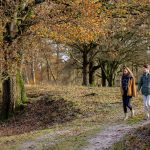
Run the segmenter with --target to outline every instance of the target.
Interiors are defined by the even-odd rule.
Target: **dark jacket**
[[[138,88],[138,92],[141,88],[142,94],[143,95],[147,96],[150,95],[150,73],[147,74],[147,76],[145,72],[141,77],[139,81]]]

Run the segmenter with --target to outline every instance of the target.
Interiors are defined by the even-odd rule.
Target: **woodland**
[[[0,0],[0,73],[1,78],[0,85],[0,142],[0,149],[9,149],[6,145],[13,141],[19,141],[16,136],[13,140],[8,139],[5,141],[3,137],[18,135],[29,132],[48,128],[65,123],[71,123],[76,120],[84,120],[83,123],[88,128],[92,120],[90,119],[88,125],[84,119],[93,116],[103,115],[110,116],[112,111],[120,106],[120,94],[119,96],[120,77],[122,73],[122,66],[126,65],[132,70],[136,78],[137,82],[142,72],[142,66],[150,61],[150,0]],[[68,146],[64,148],[60,143],[54,147],[48,148],[53,150],[57,149],[74,150],[72,145],[78,141],[72,139]],[[134,123],[143,117],[140,113],[135,120],[129,121]],[[138,97],[138,103],[134,105],[141,109],[142,104]],[[128,147],[129,143],[125,142],[126,146],[121,147],[120,150],[124,147]],[[99,118],[95,124],[101,124]],[[82,132],[79,142],[84,137]],[[107,117],[104,122],[110,121]],[[77,131],[76,139],[80,133]],[[112,113],[112,117],[117,116]],[[144,130],[148,130],[145,126]],[[15,149],[13,146],[10,149]],[[81,148],[76,147],[77,150]],[[93,120],[97,120],[95,117]],[[72,124],[67,126],[73,126]],[[45,146],[43,149],[47,149]]]

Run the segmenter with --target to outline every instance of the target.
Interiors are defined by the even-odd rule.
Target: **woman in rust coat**
[[[134,111],[131,105],[131,98],[136,96],[136,88],[135,79],[132,72],[131,71],[128,67],[124,66],[123,69],[123,73],[121,79],[121,92],[122,94],[123,108],[125,116],[124,120],[127,120],[128,118],[128,108],[131,112],[131,116],[133,117],[134,115]]]

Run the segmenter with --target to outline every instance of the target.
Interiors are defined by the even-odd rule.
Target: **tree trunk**
[[[16,90],[16,78],[14,77],[10,77],[5,71],[5,75],[3,75],[4,80],[2,82],[2,110],[1,115],[2,119],[6,119],[13,113],[15,108]]]
[[[17,91],[16,90],[17,95],[16,104],[14,104],[18,107],[23,104],[27,102],[27,98],[25,89],[24,82],[23,80],[21,70],[20,72],[19,68],[16,77],[17,75],[16,83],[17,81],[17,87],[16,85]]]
[[[89,74],[89,84],[91,85],[95,85],[95,71],[90,71]]]
[[[47,62],[46,65],[47,77],[48,83],[50,80],[50,74],[48,61],[45,62]]]
[[[50,73],[52,77],[55,82],[56,85],[57,83],[57,82],[52,70],[50,63],[50,62],[47,57],[46,53],[44,51],[45,61],[46,59],[46,63],[47,77],[49,82],[50,80]]]
[[[12,53],[10,48],[12,44],[12,40],[14,37],[14,36],[16,29],[15,27],[16,23],[17,14],[15,11],[12,22],[7,22],[5,28],[5,32],[3,32],[3,56],[4,60],[2,76],[2,104],[1,115],[2,119],[6,119],[13,113],[15,108],[16,92],[16,78],[15,74],[16,72],[15,68],[11,68],[14,67],[10,62],[10,61],[13,57],[13,53]],[[13,70],[13,75],[9,73]]]
[[[109,87],[113,87],[115,82],[115,78],[114,80],[113,75],[110,75],[107,81],[108,81],[108,85]]]
[[[35,73],[35,67],[34,60],[32,60],[31,65],[31,76],[33,84],[37,83],[36,82]]]
[[[101,67],[101,79],[102,87],[106,87],[106,76],[104,71]],[[105,64],[103,63],[102,62],[103,68],[105,68]]]
[[[95,78],[94,73],[95,75],[95,70],[93,68],[94,64],[93,66],[93,62],[90,62],[89,65],[89,83],[90,85],[94,85],[95,83]]]
[[[57,49],[56,54],[57,54],[56,67],[56,75],[57,75],[56,79],[59,80],[60,77],[58,76],[60,75],[59,72],[59,65],[60,53],[58,45],[57,44]]]
[[[106,80],[107,80],[109,88],[110,87],[111,87],[115,85],[115,82],[116,72],[118,68],[119,64],[119,62],[115,61],[105,61],[104,63],[102,62],[101,66],[103,77],[104,75],[104,79],[106,79],[105,81],[106,83]]]
[[[57,82],[52,70],[50,64],[49,60],[45,57],[46,59],[47,69],[47,73],[48,81],[50,81],[50,73],[52,77],[55,82],[56,85],[57,83]]]
[[[10,77],[8,69],[9,67],[9,62],[10,54],[8,50],[8,48],[9,44],[6,44],[6,42],[4,39],[3,43],[4,59],[3,69],[2,74],[2,100],[1,117],[3,119],[7,119],[11,113],[12,114],[14,111],[15,105],[16,83],[15,81],[16,81],[15,75],[13,78],[12,74]]]
[[[44,82],[43,81],[43,66],[41,61],[40,63],[40,83]]]
[[[16,2],[16,5],[12,6],[12,8],[9,6],[7,1],[0,2],[4,3],[1,5],[2,11],[5,10],[10,9],[11,14],[8,15],[3,14],[6,17],[4,23],[2,20],[2,24],[5,25],[3,35],[3,50],[4,54],[3,58],[4,62],[3,66],[4,65],[2,73],[2,112],[1,117],[4,118],[8,118],[11,113],[13,113],[15,107],[16,95],[17,91],[16,84],[16,75],[17,71],[16,68],[13,67],[17,65],[15,61],[17,61],[16,55],[11,48],[10,48],[14,40],[15,41],[24,31],[25,33],[26,29],[24,26],[24,25],[27,21],[29,18],[27,17],[29,13],[35,5],[36,5],[43,2],[44,1],[35,2],[31,7],[30,4],[28,1],[23,2],[23,3],[20,1]],[[27,23],[27,26],[28,28],[33,25],[31,25]],[[19,22],[18,24],[18,19],[21,20],[20,24]],[[21,14],[19,18],[18,18],[18,14]],[[6,48],[10,47],[9,48],[9,49]],[[19,7],[22,6],[24,7]]]
[[[87,86],[88,85],[87,78],[87,65],[88,67],[87,63],[88,65],[87,54],[86,49],[83,53],[83,66],[81,67],[83,67],[82,71],[83,79],[82,85]]]
[[[109,70],[109,74],[107,78],[108,84],[109,87],[113,87],[115,84],[116,73],[117,67],[116,68],[112,65],[114,65],[113,62],[112,62],[109,67],[110,71]]]

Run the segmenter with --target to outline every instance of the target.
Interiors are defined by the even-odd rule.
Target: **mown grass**
[[[106,88],[94,87],[72,86],[26,86],[27,93],[30,102],[26,109],[22,112],[17,114],[16,118],[13,122],[11,118],[8,122],[0,124],[0,149],[3,148],[6,150],[13,149],[21,149],[23,145],[31,141],[33,141],[32,149],[45,149],[47,148],[55,150],[76,150],[87,144],[87,139],[95,133],[99,131],[108,125],[118,122],[122,122],[123,115],[122,108],[120,90],[119,88]],[[133,100],[133,104],[139,111],[141,108],[141,102],[139,98]],[[132,120],[130,119],[127,123],[134,123],[143,118],[138,116],[137,118]],[[53,136],[53,138],[45,138],[43,141],[43,137],[46,133]],[[56,134],[57,131],[68,131],[61,134]],[[42,137],[39,143],[37,138]],[[36,141],[36,143],[33,142]]]

